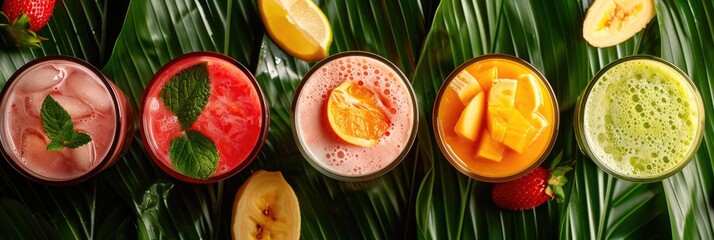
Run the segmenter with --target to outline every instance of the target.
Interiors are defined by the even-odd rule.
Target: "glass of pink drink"
[[[269,125],[269,111],[262,91],[250,71],[237,61],[227,56],[212,52],[193,52],[174,59],[162,67],[154,76],[147,86],[140,107],[140,126],[143,141],[155,163],[163,170],[172,176],[182,181],[194,183],[210,183],[225,179],[237,173],[251,163],[260,150],[266,139]],[[214,156],[209,161],[202,147],[199,154],[193,154],[195,149],[188,151],[172,151],[171,149],[189,149],[185,147],[177,147],[182,140],[189,142],[191,146],[197,146],[195,138],[201,138],[203,145],[213,145],[207,155]],[[189,86],[179,88],[179,92],[186,90],[187,95],[174,99],[167,94],[173,83]],[[189,114],[179,108],[199,102],[203,98],[203,105]],[[179,101],[183,106],[176,108],[172,108],[171,101]],[[181,118],[188,114],[195,118]],[[185,140],[191,137],[195,140]]]
[[[416,138],[418,123],[418,114],[417,101],[409,80],[394,64],[378,55],[366,52],[352,51],[339,53],[329,57],[315,65],[304,77],[298,86],[294,97],[291,112],[293,132],[300,151],[310,164],[322,173],[335,179],[351,182],[366,181],[380,177],[398,165],[407,154]],[[328,119],[328,102],[333,92],[346,82],[353,82],[360,89],[373,95],[377,106],[384,115],[388,123],[384,133],[373,146],[360,146],[347,142],[336,134]]]
[[[35,181],[49,185],[64,186],[79,183],[93,176],[112,165],[128,149],[134,127],[133,122],[133,114],[127,97],[97,69],[83,60],[65,56],[51,56],[37,59],[28,63],[19,69],[7,82],[2,92],[0,123],[4,124],[0,130],[0,139],[2,139],[2,152],[8,162],[21,174]],[[76,131],[87,134],[91,137],[91,141],[76,148],[65,147],[59,150],[48,150],[48,145],[51,141],[44,129],[41,114],[43,100],[49,95],[66,110],[70,117]]]

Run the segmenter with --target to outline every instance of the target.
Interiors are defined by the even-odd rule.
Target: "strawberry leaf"
[[[0,28],[4,29],[8,33],[10,37],[15,43],[16,47],[24,47],[37,48],[41,47],[40,43],[48,38],[40,37],[34,32],[30,30],[30,22],[29,17],[25,14],[21,12],[17,19],[13,20],[11,24],[0,24]],[[4,21],[9,23],[10,21],[7,15],[0,12]]]
[[[547,194],[552,197],[554,194],[558,203],[562,203],[565,198],[565,194],[563,188],[568,181],[565,174],[573,169],[572,167],[568,166],[560,166],[552,170],[550,177],[548,181],[548,188],[553,194]]]
[[[30,23],[30,19],[26,14],[22,13],[18,16],[18,18],[13,21],[12,25],[19,29],[30,29],[31,24]]]

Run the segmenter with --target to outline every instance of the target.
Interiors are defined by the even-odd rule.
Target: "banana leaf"
[[[329,50],[331,54],[349,50],[369,51],[387,57],[412,79],[420,108],[420,127],[417,141],[405,161],[387,175],[367,183],[345,183],[326,177],[310,166],[297,150],[290,124],[290,108],[295,87],[313,64],[290,57],[268,38],[253,0],[142,1],[58,0],[53,18],[39,34],[50,38],[41,49],[18,49],[3,37],[0,41],[0,80],[4,84],[17,68],[37,57],[55,54],[72,55],[86,60],[99,68],[127,94],[136,110],[144,88],[156,70],[180,54],[202,50],[221,52],[239,60],[254,73],[268,99],[271,116],[269,136],[257,159],[244,170],[228,180],[206,185],[186,184],[170,177],[153,164],[137,135],[126,155],[111,168],[87,182],[67,188],[47,187],[24,179],[7,164],[0,164],[0,239],[229,239],[233,198],[239,186],[257,169],[281,171],[297,194],[301,209],[303,239],[458,239],[497,238],[580,239],[641,238],[714,239],[713,177],[714,120],[707,117],[704,140],[693,162],[679,174],[661,182],[649,184],[630,183],[609,176],[578,150],[573,131],[573,105],[590,78],[602,67],[618,58],[635,54],[662,56],[687,72],[701,91],[708,116],[713,108],[712,75],[714,40],[714,4],[705,0],[657,0],[657,18],[633,38],[612,48],[591,48],[581,37],[582,22],[590,0],[540,1],[518,0],[367,0],[363,1],[315,0],[332,24],[334,41]],[[556,156],[576,166],[569,175],[565,203],[550,202],[528,212],[499,210],[490,200],[491,184],[471,180],[454,169],[437,149],[431,126],[431,106],[442,81],[458,65],[472,57],[494,52],[515,55],[530,62],[546,76],[556,93],[562,114],[557,144],[543,166],[551,165]]]

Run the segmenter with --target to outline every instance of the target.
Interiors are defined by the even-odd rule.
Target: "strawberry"
[[[2,6],[2,12],[0,12],[0,27],[6,30],[14,40],[17,46],[38,47],[40,42],[47,39],[37,35],[36,32],[43,28],[49,20],[52,14],[56,0],[5,0]]]
[[[499,183],[494,186],[492,190],[492,198],[495,204],[502,208],[513,210],[524,210],[534,208],[557,196],[560,203],[564,198],[564,193],[562,187],[568,182],[564,174],[573,168],[566,166],[557,167],[553,170],[553,174],[547,169],[539,166],[531,172],[524,176],[515,180],[509,182]]]

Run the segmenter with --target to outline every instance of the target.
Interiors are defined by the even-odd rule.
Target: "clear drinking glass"
[[[322,173],[335,179],[351,182],[371,180],[383,175],[399,164],[409,151],[416,137],[418,125],[418,114],[417,101],[409,80],[394,64],[375,54],[357,51],[337,53],[325,59],[315,65],[303,78],[297,88],[293,99],[291,113],[291,125],[296,142],[302,154],[312,166]],[[327,119],[326,111],[328,99],[334,89],[348,81],[357,84],[378,98],[379,105],[383,107],[381,111],[390,123],[387,131],[374,146],[364,147],[348,143],[337,136]]]
[[[673,64],[656,57],[644,55],[638,55],[619,59],[602,68],[592,79],[580,97],[576,107],[575,118],[575,130],[580,149],[586,154],[604,171],[618,178],[634,182],[654,182],[662,180],[677,173],[689,163],[699,148],[703,134],[705,114],[703,102],[697,88],[688,76]]]
[[[139,126],[143,142],[150,156],[159,167],[173,177],[186,182],[197,183],[211,183],[225,179],[239,172],[250,164],[258,154],[267,137],[270,120],[268,106],[260,86],[250,71],[233,58],[219,53],[202,51],[190,53],[177,57],[166,64],[156,73],[146,87],[139,110],[140,114]],[[183,129],[177,120],[177,115],[168,110],[161,93],[167,82],[185,70],[203,64],[209,80],[210,92],[205,106],[196,120],[188,129]],[[212,141],[217,150],[218,160],[211,174],[206,178],[195,176],[181,172],[176,168],[177,164],[169,152],[173,140],[186,135],[189,131],[198,132]],[[198,78],[180,78],[191,86]]]
[[[109,167],[127,151],[132,138],[134,128],[132,111],[127,97],[108,79],[100,71],[90,64],[77,58],[65,56],[50,56],[36,59],[23,66],[11,76],[2,91],[2,96],[0,121],[4,125],[0,130],[0,137],[2,141],[3,154],[10,165],[20,173],[30,179],[43,184],[61,186],[72,185],[86,180]],[[49,95],[70,113],[76,131],[89,134],[93,141],[74,149],[65,148],[54,152],[46,149],[50,141],[45,133],[40,115],[40,111],[44,98]]]
[[[557,137],[559,122],[559,113],[557,101],[553,91],[547,80],[538,70],[528,63],[516,57],[503,54],[487,54],[469,60],[457,67],[445,80],[437,94],[432,113],[432,122],[437,145],[450,164],[463,174],[477,180],[485,182],[502,182],[514,180],[528,173],[541,164],[549,154]],[[487,125],[488,115],[485,109],[489,102],[485,100],[481,125],[477,138],[472,141],[458,136],[454,129],[462,113],[466,109],[466,105],[462,102],[454,89],[457,77],[467,73],[480,82],[482,90],[485,94],[485,99],[489,99],[491,81],[495,79],[517,80],[517,84],[524,84],[523,74],[532,76],[541,96],[541,108],[529,116],[522,116],[533,124],[532,115],[538,113],[542,120],[547,120],[548,125],[542,125],[540,133],[521,153],[512,150],[500,143],[486,144],[484,139],[491,136]],[[500,149],[502,159],[496,161],[482,157],[479,153],[483,149]],[[514,109],[516,114],[522,115],[520,111]]]

